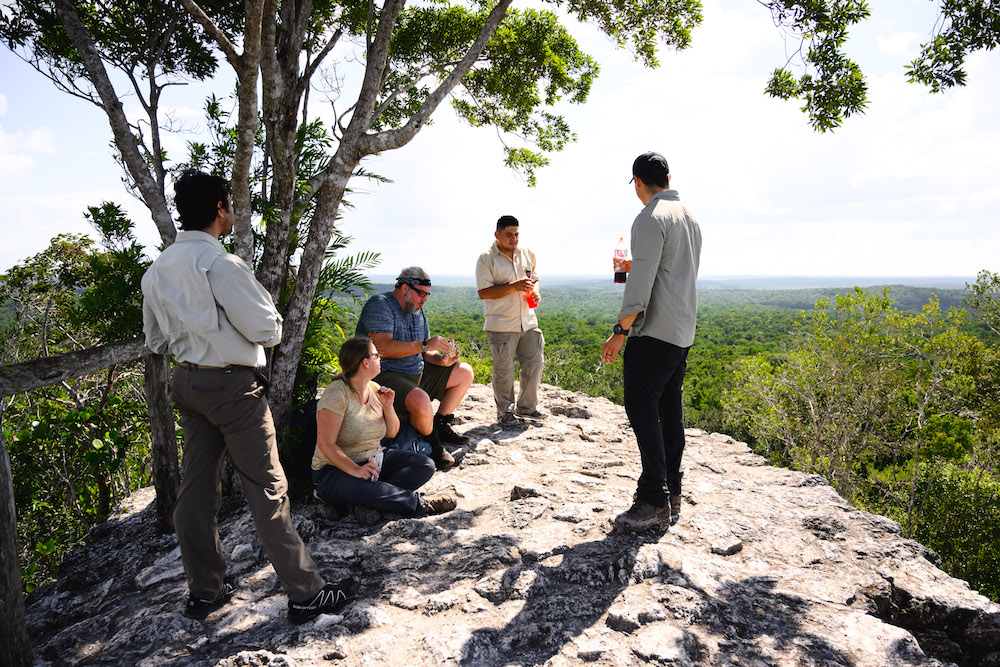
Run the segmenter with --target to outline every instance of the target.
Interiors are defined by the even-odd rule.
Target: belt
[[[234,368],[234,365],[218,366],[213,366],[197,364],[189,362],[180,362],[179,365],[189,370],[221,370]]]
[[[190,362],[179,362],[178,365],[183,368],[193,371],[202,370],[223,370],[231,373],[234,369],[245,368],[251,370],[263,386],[266,395],[270,387],[270,382],[265,373],[263,368],[237,365],[213,366],[197,364]]]

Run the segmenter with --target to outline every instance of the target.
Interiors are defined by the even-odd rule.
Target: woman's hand
[[[377,396],[380,403],[384,411],[393,409],[393,403],[395,394],[394,390],[385,386],[379,388]]]
[[[373,481],[378,479],[379,473],[379,469],[375,464],[374,458],[370,458],[368,461],[361,465],[356,465],[356,470],[350,472],[351,475],[360,479],[369,480]]]

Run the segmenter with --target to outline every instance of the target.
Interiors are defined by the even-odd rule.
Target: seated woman
[[[435,472],[435,463],[423,454],[382,448],[379,441],[386,436],[393,437],[399,431],[399,420],[393,408],[394,391],[371,380],[380,373],[380,357],[373,343],[366,336],[346,340],[338,353],[342,372],[326,387],[317,407],[317,442],[312,461],[313,479],[317,496],[331,505],[360,507],[407,516],[438,514],[454,509],[457,503],[449,494],[423,496],[415,491],[428,481]]]

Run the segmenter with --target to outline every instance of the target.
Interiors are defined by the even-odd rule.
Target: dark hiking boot
[[[231,575],[225,577],[222,591],[214,598],[205,598],[189,595],[187,603],[183,611],[183,615],[189,618],[200,620],[205,619],[209,614],[227,604],[232,598],[237,588],[235,576]]]
[[[515,413],[518,417],[535,421],[543,421],[546,415],[537,409],[532,409],[534,410],[528,411],[516,410]]]
[[[448,450],[444,448],[439,437],[438,431],[436,425],[426,438],[431,447],[431,452],[430,457],[434,462],[437,470],[446,470],[452,468],[455,464],[455,459]]]
[[[670,513],[670,523],[674,524],[679,521],[681,509],[682,498],[680,493],[675,494],[671,493],[669,501]]]
[[[352,578],[348,577],[334,584],[328,583],[310,599],[303,602],[288,601],[288,615],[289,621],[295,624],[300,624],[312,619],[321,614],[335,614],[355,598],[360,585]]]
[[[449,494],[442,493],[431,495],[421,495],[421,502],[420,515],[425,516],[442,514],[456,509],[457,503],[453,496]]]
[[[351,505],[347,505],[346,513],[354,519],[356,523],[362,526],[370,526],[379,522],[382,518],[380,511],[374,508],[362,506]]]
[[[434,430],[437,432],[440,443],[461,446],[466,445],[470,442],[470,438],[466,436],[458,434],[452,429],[451,424],[454,418],[454,414],[446,415],[436,414],[434,418]]]
[[[630,509],[616,516],[614,522],[615,526],[619,529],[634,532],[640,532],[658,526],[666,526],[670,524],[670,506],[657,507],[645,502],[636,500]]]
[[[522,422],[515,416],[514,412],[510,411],[507,411],[503,413],[498,415],[497,423],[502,426],[516,426]]]

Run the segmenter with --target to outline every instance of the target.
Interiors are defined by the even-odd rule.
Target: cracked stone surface
[[[629,507],[639,470],[637,449],[623,409],[609,402],[542,385],[543,421],[496,426],[491,388],[476,384],[457,412],[455,429],[472,437],[454,470],[436,473],[425,490],[454,492],[458,510],[432,518],[386,520],[364,527],[316,502],[293,502],[293,520],[327,578],[353,576],[362,583],[359,599],[338,614],[295,627],[286,620],[286,599],[260,545],[242,499],[227,500],[219,519],[223,545],[240,588],[231,603],[201,622],[180,615],[187,589],[174,535],[155,535],[151,488],[133,495],[124,514],[92,530],[87,545],[67,555],[57,580],[28,598],[27,621],[38,665],[198,665],[291,667],[313,665],[833,665],[872,666],[957,664],[1000,667],[1000,607],[940,570],[934,552],[904,537],[898,523],[853,509],[822,478],[772,467],[729,436],[688,430],[681,520],[668,529],[628,535],[612,531],[614,514]]]

